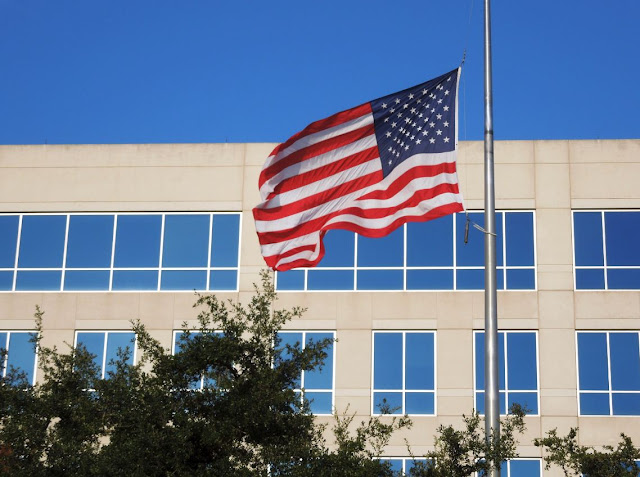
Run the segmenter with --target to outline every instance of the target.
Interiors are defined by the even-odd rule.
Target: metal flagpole
[[[485,71],[485,95],[484,172],[485,241],[485,392],[485,431],[486,439],[490,440],[499,435],[500,418],[499,393],[497,304],[496,281],[496,242],[494,170],[493,137],[492,71],[491,44],[490,0],[485,0],[485,21],[484,25],[485,43],[484,67]],[[500,477],[500,463],[496,463],[499,467],[489,472],[489,477]]]

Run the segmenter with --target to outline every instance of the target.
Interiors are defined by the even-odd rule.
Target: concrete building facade
[[[640,328],[640,262],[630,243],[638,241],[640,196],[640,140],[607,141],[504,141],[495,143],[496,209],[505,213],[526,211],[532,223],[533,264],[514,264],[513,270],[532,270],[533,284],[498,291],[499,328],[504,334],[506,376],[503,388],[506,401],[527,395],[536,409],[526,419],[527,433],[519,439],[522,458],[540,459],[541,453],[530,442],[554,427],[562,432],[579,425],[581,443],[591,445],[616,444],[622,431],[640,444],[640,386],[636,378],[640,357],[637,353]],[[77,332],[129,330],[129,320],[138,318],[169,349],[184,321],[195,323],[194,291],[165,289],[159,279],[158,290],[117,289],[117,257],[105,267],[110,289],[95,291],[66,288],[64,275],[69,266],[65,247],[63,267],[20,265],[19,253],[28,236],[24,217],[96,215],[197,213],[212,221],[228,212],[239,219],[238,262],[216,265],[209,259],[202,270],[203,289],[216,290],[212,283],[223,283],[219,296],[241,301],[250,296],[263,264],[250,210],[258,203],[257,176],[274,144],[156,144],[138,145],[0,146],[0,217],[6,217],[4,236],[14,251],[3,263],[0,255],[0,329],[0,340],[33,329],[33,314],[37,303],[44,311],[45,344],[75,343]],[[306,306],[304,318],[285,325],[288,331],[336,333],[335,360],[332,377],[331,401],[338,413],[348,409],[364,418],[375,412],[376,392],[403,395],[401,403],[411,410],[410,399],[426,399],[426,411],[413,414],[414,428],[396,436],[386,452],[389,457],[406,457],[405,437],[416,455],[431,448],[438,425],[461,422],[461,415],[470,413],[482,390],[477,372],[477,333],[484,327],[484,299],[482,290],[464,288],[456,267],[442,266],[459,280],[453,289],[382,289],[322,291],[304,284],[302,291],[281,289],[279,307]],[[483,143],[462,142],[459,149],[458,172],[466,209],[479,211],[483,206]],[[429,333],[433,357],[428,360],[433,383],[414,389],[409,383],[410,341],[420,332]],[[398,337],[401,351],[402,384],[391,390],[374,366],[384,339],[383,332]],[[34,269],[63,279],[57,290],[30,278]],[[521,339],[531,339],[534,363],[519,363],[516,351],[530,346]],[[530,375],[533,386],[515,384],[523,374]],[[505,251],[504,274],[509,284],[509,259]],[[555,477],[562,474],[554,469],[540,472]],[[400,273],[410,273],[406,257]],[[523,243],[516,233],[512,244]]]

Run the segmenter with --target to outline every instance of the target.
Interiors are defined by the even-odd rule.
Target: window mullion
[[[608,386],[609,408],[609,415],[614,415],[613,410],[613,401],[612,397],[613,393],[612,383],[611,366],[611,361],[610,338],[610,332],[606,332],[607,361],[608,377]]]

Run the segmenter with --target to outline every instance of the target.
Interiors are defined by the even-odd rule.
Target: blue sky
[[[313,120],[416,84],[457,67],[466,47],[467,55],[460,90],[460,140],[483,138],[483,2],[479,0],[328,0],[321,2],[286,1],[140,0],[0,0],[0,144],[223,142],[281,142]],[[601,139],[640,138],[640,68],[638,58],[640,3],[636,0],[539,0],[535,2],[493,1],[494,121],[496,139]]]

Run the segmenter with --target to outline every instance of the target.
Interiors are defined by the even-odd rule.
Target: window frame
[[[301,350],[306,346],[307,333],[318,333],[331,334],[333,339],[331,347],[332,353],[332,376],[330,393],[331,391],[331,413],[311,413],[315,416],[331,416],[335,412],[336,366],[336,330],[324,330],[308,329],[304,330],[296,329],[282,329],[278,331],[278,335],[285,333],[301,333],[302,335]],[[301,404],[303,402],[305,393],[310,392],[322,392],[327,393],[328,389],[314,388],[305,389],[305,375],[306,371],[301,371],[300,381],[301,387],[292,389],[300,395]]]
[[[1,361],[0,363],[0,377],[5,378],[8,370],[8,363],[10,351],[9,345],[10,343],[11,334],[37,334],[37,330],[20,330],[0,329],[0,333],[6,333],[6,339],[5,343],[0,343],[0,349],[5,349],[7,353],[3,360],[0,356]],[[33,369],[31,370],[32,376],[32,380],[28,383],[33,386],[37,382],[37,377],[39,350],[38,346],[35,346],[34,353],[34,362]]]
[[[101,374],[100,379],[105,379],[108,364],[107,357],[108,338],[109,334],[123,334],[125,333],[134,335],[133,349],[131,355],[132,365],[135,365],[137,361],[138,343],[138,337],[136,333],[130,330],[115,330],[93,329],[77,329],[74,333],[74,349],[78,347],[78,333],[103,333],[104,337],[103,352],[101,368]]]
[[[15,254],[13,267],[0,268],[0,272],[13,272],[11,290],[0,290],[0,293],[100,293],[108,292],[125,293],[155,292],[168,293],[193,293],[194,289],[162,289],[162,277],[164,272],[179,271],[202,271],[206,273],[205,289],[199,289],[195,291],[221,293],[239,291],[240,271],[241,265],[242,211],[222,211],[218,212],[206,211],[163,211],[115,212],[108,212],[5,213],[0,213],[0,216],[18,216],[18,225]],[[163,266],[164,240],[166,216],[209,215],[207,262],[205,267],[175,267]],[[62,216],[66,219],[62,263],[62,267],[40,268],[31,268],[19,267],[20,249],[23,219],[28,216]],[[111,243],[110,267],[67,267],[67,256],[69,240],[69,229],[72,216],[113,216],[113,227]],[[161,222],[159,241],[158,266],[152,267],[115,267],[116,241],[118,218],[122,216],[160,216]],[[212,230],[214,215],[238,215],[237,267],[217,266],[211,265],[211,249],[213,237]],[[121,271],[146,271],[157,272],[157,283],[155,288],[147,289],[113,289],[114,274]],[[82,272],[93,271],[109,273],[108,288],[102,289],[70,290],[65,288],[65,279],[67,272]],[[44,290],[34,289],[24,290],[16,289],[19,272],[49,272],[60,273],[60,281],[57,289],[48,289]],[[235,288],[227,290],[211,289],[211,274],[215,271],[236,271]]]
[[[537,417],[542,415],[541,411],[540,384],[540,364],[539,335],[538,330],[520,329],[498,330],[498,333],[504,333],[505,335],[503,342],[504,346],[505,372],[505,390],[500,389],[499,393],[505,392],[505,408],[506,414],[499,413],[501,417],[509,415],[508,411],[509,393],[533,393],[533,390],[526,390],[518,389],[510,390],[508,384],[508,343],[507,334],[516,334],[533,333],[535,337],[536,383],[536,387],[537,413],[528,412],[526,416]],[[476,336],[481,333],[485,333],[485,330],[473,330],[473,358],[472,362],[473,382],[473,405],[475,410],[478,397],[478,393],[486,393],[486,389],[478,390],[476,385],[478,385],[476,371],[477,366],[476,357]],[[484,413],[478,413],[484,417]]]
[[[608,270],[623,270],[627,269],[640,270],[640,265],[623,266],[617,265],[608,265],[607,260],[607,239],[605,214],[609,212],[634,212],[640,214],[640,209],[571,209],[571,227],[572,249],[573,279],[573,287],[575,292],[587,292],[600,291],[615,292],[636,291],[640,288],[609,288],[608,283]],[[603,266],[585,265],[576,265],[576,248],[575,217],[575,213],[599,213],[601,217],[602,237],[602,252]],[[577,288],[577,270],[603,270],[604,288]]]
[[[375,404],[375,392],[392,392],[401,393],[402,397],[402,408],[399,414],[403,415],[432,417],[438,415],[438,395],[437,391],[438,377],[437,372],[438,368],[437,361],[438,357],[437,348],[437,330],[413,330],[401,329],[396,330],[392,329],[380,330],[371,329],[371,375],[370,410],[372,416],[382,416],[386,415],[377,411]],[[406,380],[406,337],[407,333],[420,334],[429,334],[433,335],[433,390],[419,390],[416,392],[433,393],[434,402],[433,413],[425,414],[410,414],[406,413],[406,395],[407,391]],[[392,333],[402,334],[402,387],[398,389],[375,388],[375,334],[390,334]],[[409,392],[414,392],[417,390],[409,390]]]
[[[400,461],[402,462],[401,476],[405,476],[410,475],[407,471],[408,467],[407,467],[409,463],[413,463],[415,462],[422,461],[427,462],[429,459],[425,457],[414,457],[408,456],[410,457],[402,456],[381,456],[376,459],[385,462],[396,461]]]
[[[640,350],[640,331],[636,330],[575,330],[575,346],[576,368],[576,396],[578,413],[578,417],[601,418],[621,418],[640,417],[640,413],[636,414],[613,414],[613,393],[626,394],[636,394],[640,397],[640,390],[635,391],[615,390],[612,389],[611,355],[610,338],[610,334],[632,333],[637,335]],[[607,356],[607,372],[608,390],[604,391],[600,390],[582,390],[580,386],[580,369],[578,335],[602,333],[606,334]],[[582,414],[580,399],[582,393],[587,394],[607,394],[608,398],[609,414]],[[638,358],[640,362],[640,352]]]
[[[356,292],[362,293],[373,292],[377,293],[400,292],[420,293],[425,292],[445,292],[449,291],[464,292],[475,292],[482,291],[482,288],[474,289],[458,288],[457,270],[484,270],[484,266],[469,266],[457,265],[457,238],[458,234],[456,216],[461,213],[452,214],[452,238],[453,242],[452,255],[452,266],[411,266],[407,264],[407,224],[402,224],[403,234],[403,266],[361,266],[357,265],[358,257],[358,234],[354,234],[354,266],[335,266],[303,268],[296,269],[304,273],[302,289],[284,289],[278,288],[278,276],[280,272],[275,273],[275,288],[278,293],[290,293],[303,292],[322,293],[329,292],[333,293]],[[504,286],[500,291],[511,292],[534,292],[538,290],[537,237],[536,209],[503,209],[495,211],[501,214],[502,231],[506,231],[506,213],[532,213],[533,251],[533,265],[529,266],[518,265],[506,266],[507,247],[505,235],[501,252],[503,265],[496,268],[498,273],[502,273]],[[451,270],[453,275],[453,288],[439,289],[421,289],[407,288],[407,272],[415,270],[419,271],[430,270]],[[391,289],[358,289],[358,271],[402,271],[403,288]],[[308,277],[309,271],[353,271],[353,287],[349,289],[315,289],[308,286],[309,281]],[[529,289],[507,288],[507,273],[511,270],[533,270],[534,280],[534,287]],[[470,210],[469,213],[483,213],[483,210]]]

